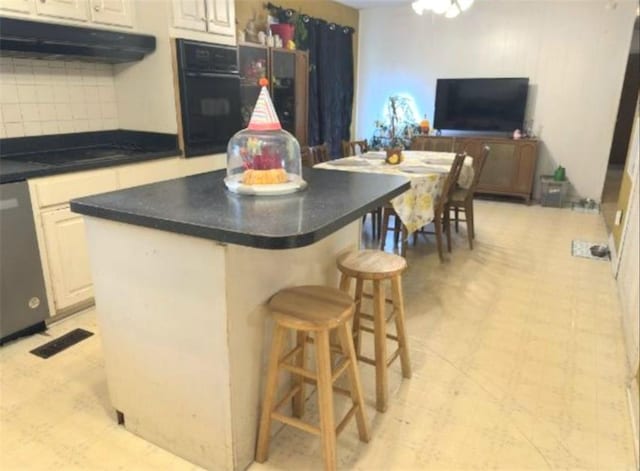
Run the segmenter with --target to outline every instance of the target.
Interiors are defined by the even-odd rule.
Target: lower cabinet
[[[78,197],[157,182],[220,169],[226,167],[226,155],[216,155],[189,159],[179,158],[170,158],[113,167],[106,169],[85,171],[40,178],[29,181],[31,195],[45,282],[51,315],[69,313],[83,308],[91,304],[94,294],[87,246],[86,242],[83,216],[71,212],[69,205],[70,200]]]
[[[71,212],[69,206],[41,213],[42,226],[46,247],[50,278],[56,312],[63,311],[70,307],[89,300],[93,297],[93,291],[88,252],[85,236],[83,216]]]

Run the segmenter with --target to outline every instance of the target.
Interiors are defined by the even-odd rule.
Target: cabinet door
[[[537,151],[537,147],[535,143],[521,143],[517,145],[516,153],[516,157],[518,160],[518,168],[514,183],[514,190],[529,196],[531,192],[535,173]]]
[[[294,51],[280,50],[272,50],[271,59],[271,94],[274,106],[278,115],[282,128],[295,135],[296,131],[296,55]]]
[[[131,27],[133,26],[133,5],[131,0],[91,0],[91,17],[93,22],[101,24]]]
[[[63,18],[81,20],[85,21],[88,19],[87,4],[87,0],[38,0],[36,3],[36,10],[39,15]]]
[[[72,213],[69,208],[65,208],[42,213],[42,222],[55,304],[56,312],[92,298],[93,290],[83,219],[81,215]]]
[[[215,34],[235,37],[235,7],[234,0],[206,0],[207,18],[209,32]]]
[[[309,75],[308,54],[299,50],[296,54],[295,87],[295,135],[298,140],[300,145],[307,145],[308,135],[308,79]]]
[[[242,126],[243,128],[247,126],[250,120],[255,105],[261,89],[259,82],[260,78],[268,78],[268,48],[261,46],[239,45],[240,86]]]
[[[491,142],[489,155],[479,181],[478,191],[490,190],[508,193],[513,192],[513,182],[518,170],[518,160],[515,155],[514,143],[503,143]]]
[[[173,0],[174,27],[198,31],[207,31],[207,21],[205,9],[205,4],[203,0]]]
[[[4,10],[12,12],[25,13],[32,13],[34,10],[34,0],[0,0],[0,10]]]

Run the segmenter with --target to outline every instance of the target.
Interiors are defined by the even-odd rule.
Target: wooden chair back
[[[457,153],[451,166],[450,172],[447,175],[443,184],[442,191],[434,209],[440,214],[443,213],[459,178],[466,155],[465,153]]]
[[[328,146],[325,142],[324,144],[309,147],[310,151],[313,158],[313,165],[329,161],[330,158]]]
[[[313,155],[309,146],[302,146],[301,149],[301,163],[303,167],[313,167],[314,163]]]
[[[366,140],[360,140],[358,141],[342,141],[342,145],[343,157],[347,157],[351,156],[358,155],[358,148],[360,155],[368,151],[368,145]]]
[[[474,174],[472,182],[467,192],[472,197],[475,192],[478,185],[481,174],[484,167],[488,158],[490,152],[490,148],[488,145],[484,145],[481,154],[473,157],[473,162]]]
[[[454,152],[455,138],[449,137],[423,136],[418,136],[413,138],[410,147],[411,150],[431,151],[442,152]]]

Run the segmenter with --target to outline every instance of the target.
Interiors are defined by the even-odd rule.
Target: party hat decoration
[[[249,130],[267,131],[274,131],[282,129],[267,88],[265,84],[266,80],[261,80],[260,83],[262,87],[250,120],[248,127]]]

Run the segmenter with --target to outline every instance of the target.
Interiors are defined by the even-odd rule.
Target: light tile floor
[[[373,370],[367,365],[360,366],[373,438],[368,444],[359,443],[354,424],[350,424],[337,440],[340,469],[373,470],[566,469],[635,470],[632,438],[624,386],[626,367],[618,301],[609,263],[570,257],[571,239],[606,240],[602,216],[559,209],[478,201],[476,250],[467,249],[463,224],[448,262],[439,264],[433,242],[422,239],[408,251],[409,268],[404,283],[413,377],[402,381],[398,361],[391,367],[391,405],[385,414],[375,413]],[[53,338],[79,326],[97,334],[46,361],[27,353],[49,339],[39,334],[0,348],[0,470],[96,469],[119,470],[185,470],[198,468],[118,427],[109,402],[94,311],[89,311],[57,323],[48,330]],[[318,439],[285,427],[272,439],[270,459],[264,465],[252,464],[251,471],[283,469],[298,470],[322,468]]]

